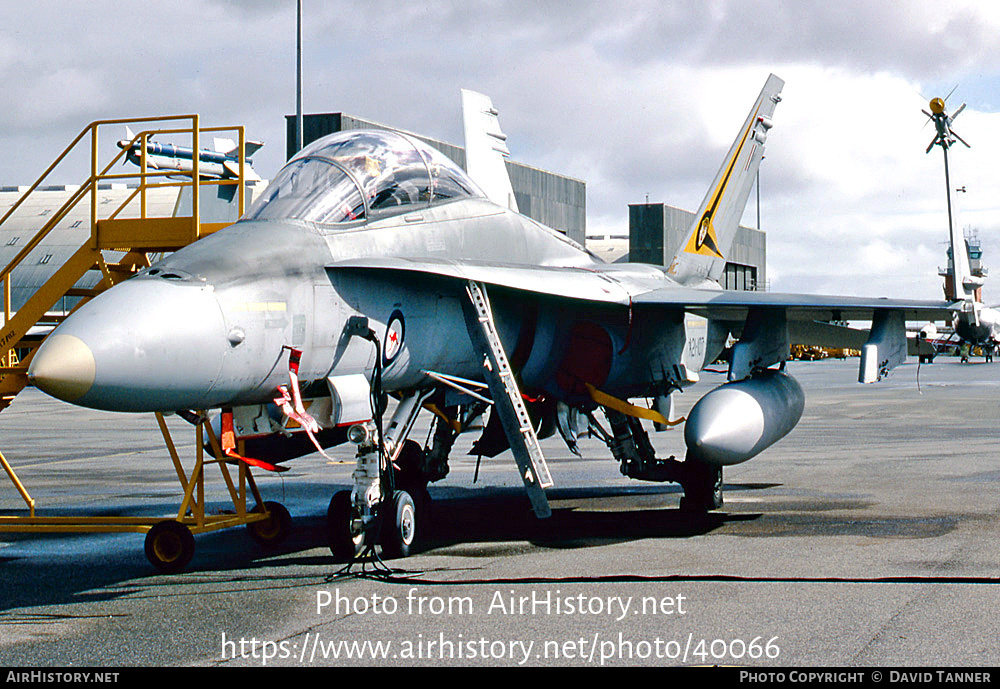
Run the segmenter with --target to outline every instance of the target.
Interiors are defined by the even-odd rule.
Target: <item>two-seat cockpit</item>
[[[445,200],[467,197],[483,197],[483,193],[459,167],[445,155],[413,137],[391,131],[356,130],[336,133],[319,139],[303,149],[285,165],[244,218],[248,220],[296,219],[325,225],[352,223]]]

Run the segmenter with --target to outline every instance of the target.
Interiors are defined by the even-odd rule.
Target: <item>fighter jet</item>
[[[238,145],[232,139],[217,137],[213,140],[214,150],[203,149],[199,150],[199,176],[207,178],[234,179],[239,177]],[[157,170],[173,170],[189,174],[193,173],[193,149],[172,144],[155,142],[146,140],[146,163],[148,167]],[[141,138],[133,133],[127,126],[125,138],[117,142],[117,146],[127,152],[126,159],[136,165],[141,167],[142,147]],[[244,178],[250,181],[260,181],[260,177],[252,168],[250,158],[264,145],[260,142],[248,141],[244,144],[245,154]]]
[[[46,339],[32,361],[28,377],[44,392],[81,406],[128,412],[218,410],[225,454],[272,470],[289,457],[349,439],[358,446],[354,488],[333,495],[328,514],[330,548],[346,559],[378,540],[385,555],[405,555],[418,543],[427,484],[448,474],[448,454],[458,433],[491,409],[476,451],[489,456],[510,449],[536,515],[550,514],[545,489],[554,483],[537,438],[558,431],[574,451],[578,434],[589,428],[606,442],[622,473],[634,479],[681,483],[684,510],[705,511],[722,505],[722,467],[750,460],[789,432],[802,416],[803,389],[783,369],[791,341],[841,345],[843,330],[828,321],[872,320],[872,330],[864,333],[859,381],[874,382],[906,358],[905,319],[944,319],[956,308],[950,302],[723,291],[719,283],[766,142],[784,81],[769,76],[701,204],[688,236],[669,265],[606,264],[564,235],[518,213],[505,167],[506,139],[490,98],[463,91],[468,171],[410,135],[389,131],[345,131],[319,139],[293,156],[242,220],[165,258],[79,308]],[[732,348],[726,383],[702,396],[686,420],[684,460],[654,456],[647,425],[671,425],[671,393],[697,383],[701,367],[716,360],[730,335],[740,338]],[[435,428],[427,448],[407,438],[421,409],[434,413]],[[241,456],[232,439],[250,440]],[[391,418],[382,423],[391,396],[395,401]]]

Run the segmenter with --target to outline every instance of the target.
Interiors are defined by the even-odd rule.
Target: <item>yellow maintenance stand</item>
[[[90,175],[48,219],[0,274],[4,320],[0,329],[0,412],[12,403],[28,383],[27,368],[47,330],[67,317],[53,309],[64,297],[79,298],[77,306],[150,265],[150,255],[175,251],[230,223],[201,223],[201,188],[234,185],[240,217],[245,207],[245,135],[243,127],[200,127],[198,114],[169,116],[95,121],[85,128],[41,176],[0,219],[0,229],[65,159],[84,150],[89,154]],[[0,532],[146,532],[145,550],[148,558],[161,572],[180,572],[194,553],[194,534],[246,524],[253,538],[264,545],[275,545],[286,537],[291,522],[287,511],[281,504],[263,501],[247,464],[237,463],[235,480],[230,471],[231,460],[222,453],[217,437],[203,412],[195,423],[196,455],[190,475],[185,471],[162,414],[155,416],[179,480],[183,496],[175,519],[158,518],[37,516],[35,502],[1,451],[0,464],[27,506],[28,515],[0,515]],[[192,155],[192,172],[149,170],[147,145],[153,135],[189,136],[192,150],[198,153],[203,135],[223,132],[238,135],[239,176],[233,179],[203,179],[199,173],[199,155]],[[90,234],[70,258],[15,312],[11,301],[13,273],[67,215],[81,204],[89,204]],[[190,216],[151,217],[147,212],[150,191],[167,188],[189,189],[192,199]],[[205,465],[218,464],[234,508],[226,514],[206,514],[204,498]],[[143,129],[103,168],[98,167],[99,130],[130,125]],[[98,201],[98,184],[119,183],[138,181],[133,192],[119,205],[102,209]],[[138,142],[139,171],[120,173],[110,172]],[[93,287],[82,288],[77,285],[89,271],[99,271],[100,278]],[[248,488],[257,505],[247,510]],[[214,456],[204,453],[206,434]]]

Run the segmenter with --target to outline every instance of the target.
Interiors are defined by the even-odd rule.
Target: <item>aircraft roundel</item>
[[[390,317],[387,327],[383,343],[383,355],[384,365],[387,366],[392,363],[401,350],[405,335],[405,323],[403,315],[401,311],[395,310]]]

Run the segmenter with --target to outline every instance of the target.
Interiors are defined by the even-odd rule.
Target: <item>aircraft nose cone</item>
[[[53,396],[66,401],[73,402],[86,394],[94,383],[96,367],[94,355],[86,343],[73,335],[52,334],[33,359],[29,371],[29,378],[36,387]]]
[[[45,339],[31,362],[27,376],[43,391],[56,397],[82,406],[115,411],[168,411],[211,407],[210,393],[218,378],[228,345],[223,315],[212,288],[191,280],[173,282],[158,278],[137,278],[120,284],[81,307]]]

